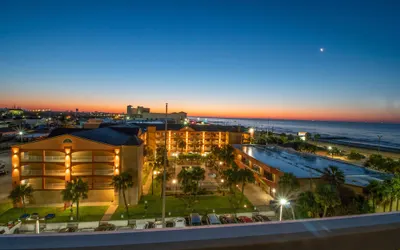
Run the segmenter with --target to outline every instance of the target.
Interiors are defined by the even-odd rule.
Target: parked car
[[[199,214],[197,213],[191,213],[189,217],[189,225],[192,226],[200,226],[202,225],[201,220],[201,218]]]
[[[30,218],[30,214],[26,214],[26,213],[22,215],[21,214],[20,219],[26,219]]]
[[[171,228],[175,227],[175,225],[174,221],[166,221],[166,226],[167,228]]]
[[[154,224],[154,228],[163,228],[162,223],[162,221],[156,221]]]
[[[267,216],[258,214],[257,215],[253,215],[253,221],[258,222],[263,222],[270,221],[270,220]]]
[[[174,227],[177,228],[181,228],[186,227],[186,223],[185,218],[179,217],[178,217],[174,219]]]
[[[55,214],[47,214],[45,217],[46,220],[49,220],[55,218]]]
[[[213,214],[208,214],[207,216],[208,224],[211,225],[220,225],[221,223],[220,219],[218,217],[215,213],[211,213]]]
[[[238,222],[243,223],[252,223],[253,221],[252,219],[246,216],[239,216],[237,219]]]
[[[203,216],[202,215],[201,220],[202,225],[209,225],[209,222],[207,216]]]
[[[146,225],[146,229],[149,229],[157,227],[156,226],[155,222],[148,222]]]
[[[116,226],[112,224],[106,223],[104,224],[100,224],[97,228],[96,227],[94,231],[114,231],[116,230]]]
[[[76,232],[77,230],[77,228],[75,227],[66,227],[68,228],[63,228],[58,231],[60,233],[65,233]]]
[[[7,175],[7,171],[3,168],[0,168],[0,176],[3,175]]]
[[[237,223],[237,222],[236,218],[232,215],[227,214],[229,215],[224,215],[220,216],[220,220],[222,224],[232,224]]]

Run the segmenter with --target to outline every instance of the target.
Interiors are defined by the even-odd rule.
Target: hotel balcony
[[[71,161],[74,162],[92,162],[92,156],[79,156],[75,157],[73,155]]]
[[[45,156],[44,160],[46,161],[44,162],[65,162],[65,156]]]
[[[43,171],[38,169],[32,169],[34,170],[28,169],[23,169],[21,173],[21,176],[41,176],[43,173]]]
[[[65,170],[57,170],[45,169],[45,175],[48,176],[65,176]]]
[[[41,162],[43,161],[43,157],[41,156],[37,156],[23,155],[21,158],[21,162]]]
[[[114,173],[113,169],[95,169],[94,171],[94,175],[101,175],[112,176]]]
[[[97,162],[113,162],[114,160],[114,156],[94,156],[94,161]]]

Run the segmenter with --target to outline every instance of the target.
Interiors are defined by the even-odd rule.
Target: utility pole
[[[165,125],[164,140],[164,144],[165,148],[164,153],[164,160],[163,179],[163,185],[162,190],[163,194],[162,199],[162,225],[164,229],[166,227],[165,218],[165,212],[166,194],[165,195],[166,187],[166,174],[167,156],[167,126],[168,108],[168,103],[166,103]]]
[[[376,136],[378,137],[378,152],[380,155],[380,148],[381,138],[384,136],[381,135]]]

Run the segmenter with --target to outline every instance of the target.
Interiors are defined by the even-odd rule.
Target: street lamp
[[[157,175],[157,171],[154,170],[152,173],[152,195],[154,195],[154,175]]]
[[[19,136],[20,134],[21,143],[23,140],[23,136],[22,138],[23,134],[23,131],[19,131]]]
[[[282,221],[282,218],[283,206],[287,205],[289,202],[288,203],[287,199],[282,198],[279,200],[280,208],[280,214],[279,221]]]
[[[224,179],[221,179],[221,183],[224,183]]]
[[[331,155],[331,158],[333,158],[333,155],[332,148],[333,147],[329,146],[328,149]]]
[[[272,190],[271,190],[273,194],[274,196],[276,192],[276,191],[275,187],[274,189],[273,187]]]
[[[176,187],[177,181],[178,180],[174,179],[173,178],[172,183],[174,187],[174,193],[176,196]]]

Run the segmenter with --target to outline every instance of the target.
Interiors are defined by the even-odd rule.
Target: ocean
[[[318,121],[281,120],[255,119],[236,119],[214,118],[207,118],[208,123],[228,125],[239,125],[247,127],[252,127],[258,130],[267,130],[271,131],[273,129],[274,133],[288,133],[297,134],[298,131],[307,132],[314,134],[318,133],[323,137],[342,137],[344,138],[336,141],[361,144],[372,146],[378,146],[379,142],[378,136],[381,136],[381,147],[400,149],[400,124],[384,123],[342,122]],[[204,120],[205,118],[200,118]]]

